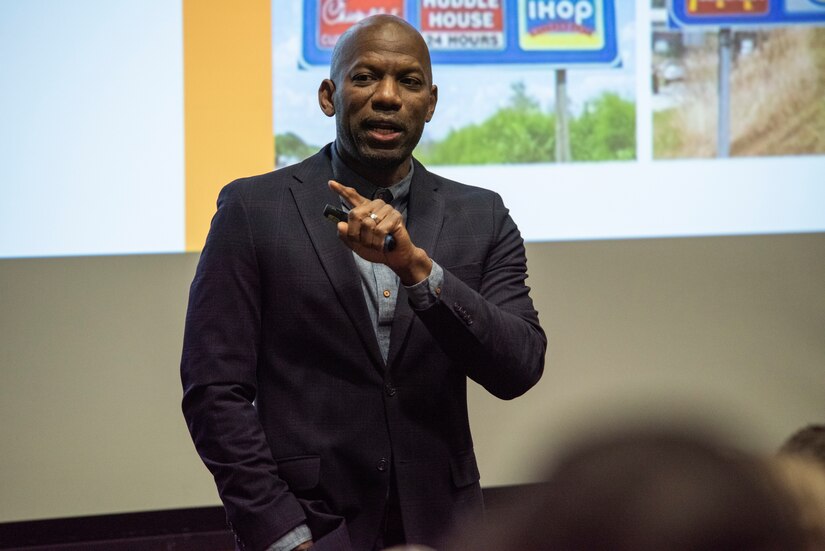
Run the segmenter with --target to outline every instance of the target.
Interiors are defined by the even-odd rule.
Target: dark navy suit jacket
[[[324,205],[341,201],[327,186],[332,174],[329,146],[300,164],[263,175],[236,181],[224,187],[191,288],[182,359],[183,410],[197,450],[214,476],[229,519],[242,547],[261,550],[303,521],[311,528],[318,549],[369,549],[378,535],[393,470],[408,542],[442,546],[447,529],[464,516],[478,514],[483,506],[466,405],[466,377],[470,377],[498,397],[510,400],[536,384],[543,370],[546,341],[526,286],[526,260],[521,237],[498,194],[438,177],[416,162],[409,200],[407,226],[413,241],[445,269],[443,287],[436,304],[424,311],[412,310],[402,285],[399,290],[388,359],[383,361],[371,322],[352,253],[338,238],[336,228],[322,214]]]

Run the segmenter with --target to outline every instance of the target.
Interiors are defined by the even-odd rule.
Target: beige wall
[[[689,416],[712,422],[737,443],[756,450],[770,451],[800,425],[822,420],[825,407],[825,234],[804,235],[531,244],[528,249],[533,295],[551,342],[547,369],[539,386],[517,401],[501,402],[471,387],[471,414],[484,484],[488,486],[529,481],[545,456],[553,456],[572,438],[599,425],[632,418],[648,420]],[[178,365],[187,291],[197,260],[197,254],[143,256],[0,260],[0,522],[6,521],[217,504],[212,481],[193,449],[180,414]]]

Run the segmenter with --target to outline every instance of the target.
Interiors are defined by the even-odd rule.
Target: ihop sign
[[[419,30],[429,46],[433,63],[456,64],[525,64],[538,63],[558,67],[572,67],[584,65],[619,66],[619,58],[614,0],[304,0],[304,13],[302,47],[303,65],[329,65],[333,47],[339,36],[356,22],[372,14],[387,13],[403,17]]]
[[[603,48],[605,40],[605,33],[603,3],[596,0],[521,0],[519,8],[519,35],[520,47],[525,50],[597,50]]]

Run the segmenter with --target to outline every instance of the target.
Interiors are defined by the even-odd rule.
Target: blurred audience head
[[[825,468],[825,425],[817,425],[813,424],[805,427],[792,434],[780,449],[780,453],[785,454],[789,454],[804,455],[816,461]]]
[[[469,535],[457,548],[503,551],[515,550],[710,551],[763,551],[804,549],[793,502],[765,462],[719,444],[704,436],[686,432],[656,429],[629,431],[593,439],[564,455],[535,496],[513,507],[511,516],[495,526],[488,526]]]
[[[807,544],[807,550],[825,550],[825,425],[810,425],[797,431],[783,444],[777,457],[773,463],[775,473],[782,484],[786,487],[797,504],[800,523],[803,529]]]

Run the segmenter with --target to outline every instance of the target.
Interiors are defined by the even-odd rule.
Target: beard
[[[336,121],[337,139],[346,156],[367,167],[383,169],[392,169],[400,165],[410,158],[423,133],[423,125],[417,128],[405,129],[402,139],[397,145],[390,147],[378,147],[372,144],[365,129],[359,126],[354,129],[339,117]]]

